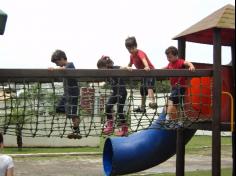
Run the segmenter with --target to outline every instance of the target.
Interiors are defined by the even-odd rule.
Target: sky
[[[0,68],[46,68],[55,66],[50,60],[52,54],[56,49],[60,49],[66,52],[68,61],[73,62],[78,69],[96,69],[96,65],[99,58],[103,55],[109,55],[116,65],[125,66],[129,63],[129,54],[125,46],[125,39],[130,36],[135,36],[138,44],[138,48],[144,51],[157,69],[167,65],[168,62],[164,53],[166,48],[172,45],[177,47],[177,41],[172,39],[177,35],[183,31],[201,20],[215,11],[228,4],[235,5],[234,0],[167,0],[163,1],[155,0],[0,0],[0,9],[5,12],[8,16],[4,35],[0,35]],[[211,45],[196,44],[188,42],[186,44],[186,60],[193,62],[212,63],[213,50]],[[229,47],[223,47],[222,52],[222,64],[228,64],[231,60],[231,52]]]

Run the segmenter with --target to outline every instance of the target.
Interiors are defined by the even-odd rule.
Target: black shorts
[[[148,94],[148,89],[153,89],[154,93],[155,91],[155,79],[153,78],[143,78],[140,89],[140,94],[143,96],[147,96]]]

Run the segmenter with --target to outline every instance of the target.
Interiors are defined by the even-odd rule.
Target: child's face
[[[178,58],[179,57],[175,56],[171,53],[170,53],[168,54],[167,55],[167,60],[170,62],[175,62]]]
[[[54,63],[58,66],[63,67],[65,64],[65,60],[63,59],[58,59],[60,60],[55,60],[55,62]]]
[[[137,48],[135,47],[130,47],[126,49],[128,50],[130,54],[135,54],[137,52]]]

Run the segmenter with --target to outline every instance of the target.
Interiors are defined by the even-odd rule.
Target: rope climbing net
[[[48,137],[52,136],[61,137],[65,137],[71,132],[72,128],[71,118],[69,118],[63,113],[57,113],[56,109],[59,99],[64,96],[65,100],[69,95],[65,94],[65,85],[63,82],[64,78],[60,80],[52,79],[48,79],[44,81],[37,79],[22,78],[20,82],[9,78],[6,80],[1,80],[0,85],[0,131],[10,135],[19,135],[29,137]],[[77,114],[80,118],[80,132],[83,137],[93,136],[103,136],[102,130],[105,128],[107,118],[106,109],[107,101],[112,95],[112,88],[110,84],[110,78],[107,77],[102,80],[96,79],[92,79],[89,81],[82,81],[77,78],[79,92],[78,97],[77,110]],[[145,112],[134,112],[134,109],[141,105],[141,98],[140,91],[141,81],[130,77],[126,79],[125,84],[127,91],[127,97],[124,105],[123,112],[129,128],[129,134],[137,131],[149,128],[154,121],[157,120],[167,107],[171,89],[168,80],[159,80],[155,78],[155,85],[153,88],[155,91],[155,99],[158,105],[153,109],[148,106],[150,100],[148,96],[146,98]],[[199,83],[196,88],[190,81],[185,85],[186,91],[182,97],[184,101],[176,105],[178,116],[174,119],[167,119],[160,122],[160,128],[171,129],[182,126],[191,125],[192,122],[206,120],[210,120],[211,96],[210,92],[212,83],[206,85],[202,84],[200,76],[198,79]],[[115,103],[113,107],[112,116],[114,120],[114,129],[118,128],[119,120],[119,114],[117,110],[119,103]],[[117,84],[114,86],[120,87],[121,85]],[[72,88],[68,85],[67,89]],[[66,104],[63,106],[70,106]],[[195,92],[191,90],[197,90]]]

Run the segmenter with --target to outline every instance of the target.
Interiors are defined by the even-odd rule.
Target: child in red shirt
[[[177,118],[177,105],[183,101],[183,97],[185,92],[185,87],[183,87],[187,84],[185,83],[186,79],[185,77],[171,77],[170,80],[171,87],[172,87],[170,96],[169,97],[167,108],[167,116],[168,114],[170,119],[174,119]],[[185,59],[178,58],[178,51],[176,47],[172,46],[169,46],[165,51],[165,53],[169,62],[169,64],[165,67],[162,69],[183,69],[187,66],[190,71],[194,71],[195,69],[194,65],[190,62],[183,60]]]
[[[132,70],[132,65],[136,65],[134,66],[138,69],[143,69],[147,71],[150,71],[151,69],[155,69],[155,68],[147,56],[146,53],[139,49],[137,49],[137,43],[135,37],[128,37],[125,41],[125,45],[130,54],[130,61],[127,68],[128,70]],[[155,87],[154,89],[155,83],[155,79],[153,78],[144,78],[142,82],[142,84],[140,88],[140,93],[142,97],[141,102],[141,107],[139,107],[136,109],[133,110],[136,112],[146,113],[145,105],[146,99],[147,94],[151,99],[151,103],[150,101],[149,106],[150,107],[153,109],[157,108],[157,105],[155,101],[154,93]]]

